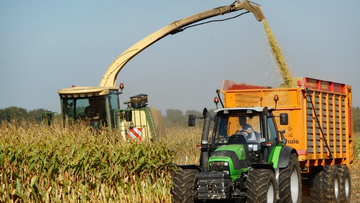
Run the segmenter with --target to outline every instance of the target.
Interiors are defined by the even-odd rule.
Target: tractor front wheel
[[[194,193],[196,181],[196,177],[198,173],[198,170],[177,170],[177,173],[174,175],[173,180],[172,201],[174,203],[191,203],[195,201],[195,197]]]
[[[262,203],[271,202],[275,203],[276,201],[276,181],[274,173],[270,170],[266,169],[252,169],[249,173],[246,184],[247,186],[247,196],[246,203],[255,203],[253,202]]]

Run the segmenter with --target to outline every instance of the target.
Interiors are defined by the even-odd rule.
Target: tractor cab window
[[[276,140],[277,136],[276,129],[272,118],[269,113],[267,116],[268,130],[269,142],[273,143]]]
[[[237,137],[242,136],[246,139],[247,143],[259,143],[260,135],[261,131],[260,126],[260,119],[258,114],[249,114],[245,112],[236,112],[238,113],[224,114],[219,116],[217,122],[217,128],[215,134],[215,144],[228,144],[230,139],[234,134]],[[235,140],[244,140],[239,138]],[[233,138],[231,142],[234,142]]]

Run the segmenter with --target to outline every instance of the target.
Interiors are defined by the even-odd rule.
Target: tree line
[[[23,120],[24,119],[28,121],[33,120],[39,122],[41,121],[41,117],[43,112],[49,112],[49,110],[41,108],[29,111],[24,108],[18,107],[7,107],[9,108],[1,109],[0,110],[0,123],[5,120],[7,121],[11,121],[13,119]]]
[[[5,120],[9,121],[15,118],[21,120],[23,119],[28,120],[34,120],[40,123],[43,112],[48,112],[50,111],[42,108],[28,111],[24,108],[18,107],[9,107],[4,109],[0,109],[0,123]],[[197,117],[202,117],[202,112],[194,110],[188,110],[184,112],[180,110],[174,109],[166,109],[166,113],[163,117],[164,125],[167,127],[173,127],[177,126],[182,127],[187,126],[188,122],[188,115],[193,114]],[[353,107],[353,132],[360,132],[360,107]],[[197,118],[196,125],[202,125],[202,120]],[[211,115],[214,115],[214,109],[209,110]]]

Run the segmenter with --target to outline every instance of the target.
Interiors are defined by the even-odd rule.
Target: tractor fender
[[[275,172],[275,170],[273,166],[269,164],[252,164],[252,168],[258,169],[256,168],[265,169],[271,170],[274,174]]]
[[[177,167],[181,168],[183,170],[190,170],[188,169],[192,170],[191,169],[195,170],[199,170],[197,171],[202,172],[202,168],[198,165],[194,165],[196,164],[192,165],[177,165]]]
[[[290,159],[291,154],[294,153],[298,156],[297,151],[293,148],[289,146],[284,145],[281,149],[280,152],[278,164],[278,168],[286,168],[288,166]]]

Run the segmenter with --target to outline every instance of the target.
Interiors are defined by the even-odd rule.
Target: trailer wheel
[[[333,166],[327,165],[329,166],[324,166],[324,170],[322,174],[322,179],[323,185],[322,183],[324,198],[325,202],[334,202],[339,203],[340,201],[340,180],[339,176],[338,167],[337,166]]]
[[[293,202],[294,203],[301,202],[302,194],[302,185],[301,180],[302,182],[300,165],[296,154],[292,153],[290,157],[290,161],[288,167],[285,168],[280,170],[279,177],[279,190],[280,202],[283,203],[289,203]]]
[[[269,203],[273,202],[275,203],[276,201],[276,181],[275,176],[273,172],[267,169],[254,169],[249,172],[249,173],[246,184],[247,188],[247,196],[246,203],[252,203],[256,202],[259,203],[263,203],[267,202]]]
[[[174,203],[191,203],[195,201],[195,197],[194,193],[196,181],[196,177],[198,173],[198,170],[178,170],[176,174],[174,175],[173,180],[172,201]]]
[[[351,181],[349,167],[348,169],[347,165],[338,165],[339,176],[340,180],[340,202],[343,203],[350,203],[351,197]]]
[[[313,186],[310,190],[310,195],[313,202],[313,203],[328,202],[340,203],[340,180],[339,176],[338,167],[336,166],[327,165],[322,168],[324,169],[320,171],[320,172],[316,174],[313,180]]]
[[[321,177],[320,179],[321,173],[324,171],[320,170],[322,171],[317,172],[313,179],[312,180],[312,185],[310,189],[310,196],[312,203],[321,203],[323,198],[322,194],[321,181]],[[314,169],[315,171],[315,166]]]

